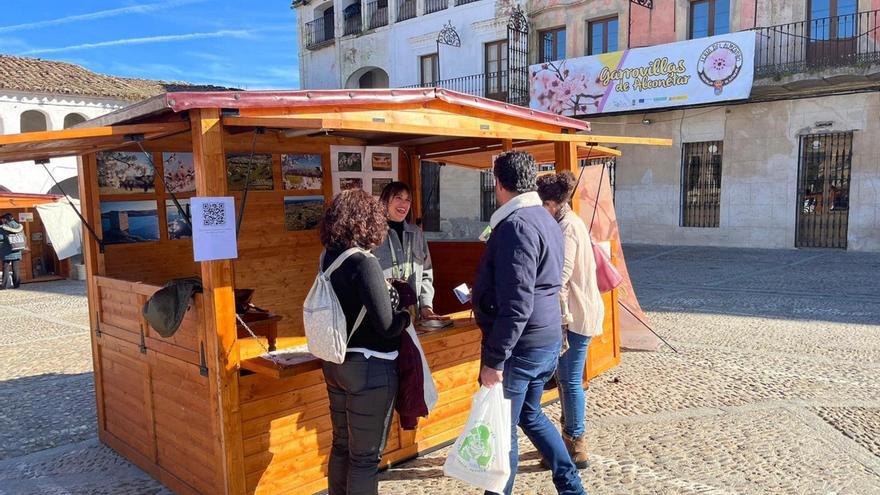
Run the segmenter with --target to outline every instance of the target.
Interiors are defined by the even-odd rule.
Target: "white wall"
[[[483,0],[455,7],[455,0],[449,0],[450,8],[396,23],[397,0],[389,0],[389,25],[375,29],[365,34],[337,37],[335,43],[316,50],[305,49],[300,37],[300,63],[303,89],[332,89],[344,87],[350,76],[365,67],[377,67],[388,73],[391,87],[419,84],[419,56],[437,52],[436,38],[444,25],[450,20],[461,38],[461,47],[440,46],[440,79],[446,79],[483,73],[483,44],[506,38],[506,18],[496,20],[496,0]],[[315,18],[315,10],[323,4],[311,4],[297,9],[301,33],[305,32],[303,24]],[[342,10],[349,2],[345,0],[335,0],[336,34],[343,33]],[[425,2],[419,1],[418,12],[423,12]]]
[[[107,99],[90,98],[67,95],[41,95],[21,92],[3,91],[0,95],[0,134],[14,134],[20,132],[20,117],[23,112],[33,109],[42,113],[47,117],[47,130],[63,130],[64,117],[72,113],[78,113],[89,119],[100,116],[125,106],[129,102]],[[0,164],[0,184],[13,192],[45,194],[53,187],[54,183],[42,166],[36,164],[32,161]],[[75,157],[54,158],[47,165],[52,175],[58,182],[77,175],[77,163]]]

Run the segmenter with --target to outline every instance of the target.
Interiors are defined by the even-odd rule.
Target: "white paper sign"
[[[235,228],[235,206],[233,197],[192,197],[191,202],[192,230],[194,257],[195,261],[206,261],[238,258]]]
[[[32,212],[22,212],[20,213],[19,214],[19,223],[32,222],[34,221],[34,216]]]

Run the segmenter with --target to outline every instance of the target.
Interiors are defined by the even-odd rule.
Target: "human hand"
[[[449,317],[439,315],[434,312],[433,308],[425,306],[420,309],[420,315],[421,319],[426,320],[444,320],[444,321],[449,319]]]
[[[484,387],[490,388],[497,384],[502,383],[503,379],[503,375],[502,371],[484,365],[481,369],[480,374],[480,382]]]

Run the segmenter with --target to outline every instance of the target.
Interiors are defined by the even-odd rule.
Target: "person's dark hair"
[[[512,151],[503,153],[496,158],[494,165],[494,175],[502,187],[506,190],[511,192],[522,193],[530,192],[536,190],[537,165],[532,155],[526,152],[518,151]]]
[[[393,197],[402,192],[406,192],[412,198],[412,194],[410,186],[403,182],[398,181],[394,181],[385,186],[382,191],[379,199],[382,204],[387,207],[388,204]]]
[[[326,211],[320,223],[319,230],[320,238],[324,247],[329,250],[343,250],[355,247],[370,250],[383,242],[388,229],[384,209],[372,195],[360,189],[351,189],[340,193],[335,197]]]
[[[13,221],[13,215],[10,213],[6,213],[2,215],[2,219],[8,221]]]
[[[543,175],[537,179],[537,191],[542,201],[552,201],[560,205],[568,203],[571,199],[576,185],[576,178],[571,172],[567,171],[560,173]]]

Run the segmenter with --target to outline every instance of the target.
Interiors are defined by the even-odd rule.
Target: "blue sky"
[[[234,86],[246,89],[299,88],[295,13],[290,8],[290,0],[82,0],[4,0],[0,22],[0,53],[72,62],[97,72],[121,76]]]

